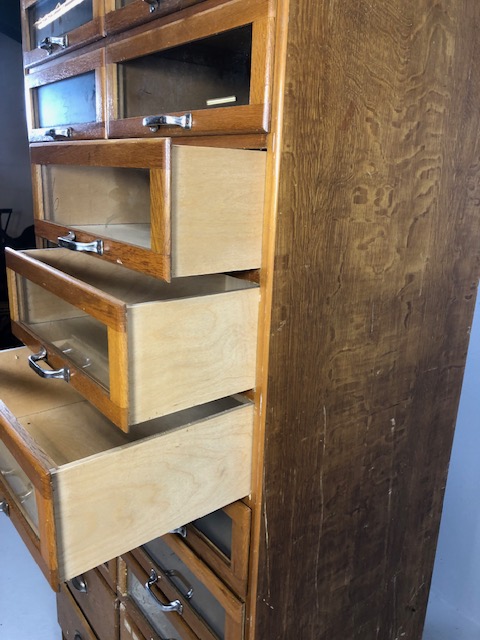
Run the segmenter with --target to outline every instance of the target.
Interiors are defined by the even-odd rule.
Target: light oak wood
[[[258,287],[247,281],[221,275],[177,279],[170,284],[105,262],[95,261],[88,256],[60,249],[17,252],[7,249],[7,266],[17,272],[17,295],[26,295],[30,308],[36,301],[30,281],[57,297],[56,304],[48,303],[46,311],[53,313],[45,318],[43,314],[44,302],[40,296],[38,322],[34,310],[26,314],[21,300],[14,311],[20,319],[12,324],[15,334],[25,342],[25,334],[48,349],[48,354],[53,353],[71,370],[70,385],[85,394],[84,382],[89,381],[86,398],[125,431],[133,424],[253,388],[255,384],[255,359],[258,301]],[[101,396],[90,395],[91,386],[101,386]],[[76,308],[89,315],[73,318]],[[73,346],[72,356],[65,349]],[[85,367],[87,357],[91,364]],[[110,410],[114,407],[120,415]]]
[[[61,384],[52,393],[50,381],[38,378],[29,369],[24,348],[0,353],[1,407],[0,436],[30,479],[44,494],[49,507],[52,530],[44,528],[49,525],[41,519],[38,534],[48,550],[43,568],[52,586],[69,579],[189,521],[205,515],[249,493],[250,481],[253,410],[251,403],[233,398],[215,402],[138,426],[127,436],[119,431],[88,403],[66,385]],[[46,563],[56,560],[54,569]]]
[[[103,241],[103,259],[166,279],[204,274],[253,269],[260,267],[266,153],[259,151],[172,145],[169,139],[154,140],[48,145],[32,148],[32,160],[42,171],[35,173],[35,182],[42,181],[35,189],[44,196],[42,206],[37,210],[36,233],[54,242],[72,230],[77,242]]]

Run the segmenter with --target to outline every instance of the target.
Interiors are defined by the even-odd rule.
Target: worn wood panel
[[[419,640],[421,636],[452,438],[479,273],[480,146],[478,142],[480,90],[479,47],[480,5],[474,0],[367,0],[291,3],[289,27],[280,167],[278,211],[266,425],[263,513],[255,638],[321,640],[326,638]]]

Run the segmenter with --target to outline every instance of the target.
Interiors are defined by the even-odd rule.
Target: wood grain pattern
[[[107,12],[105,16],[105,28],[108,35],[113,34],[128,30],[140,24],[155,20],[169,14],[178,12],[188,7],[195,5],[205,0],[166,0],[159,5],[153,12],[150,12],[149,7],[146,3],[141,0],[137,0],[120,8]]]
[[[71,581],[66,582],[70,592],[85,616],[99,640],[113,640],[118,637],[119,629],[119,620],[115,595],[106,584],[98,571],[94,569],[83,574],[82,577],[86,584],[87,592],[79,591]]]
[[[479,275],[480,220],[478,211],[480,176],[479,116],[480,80],[478,67],[480,6],[472,0],[394,0],[390,3],[357,1],[325,3],[291,2],[284,98],[283,142],[279,151],[280,173],[268,392],[263,517],[255,638],[272,640],[301,637],[306,640],[421,637],[450,450]],[[291,602],[303,603],[291,615]]]

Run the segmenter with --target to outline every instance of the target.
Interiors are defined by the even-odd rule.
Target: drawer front
[[[118,571],[117,564],[117,557],[101,564],[97,567],[97,571],[101,574],[103,578],[113,592],[116,592],[117,588]]]
[[[197,640],[198,636],[194,634],[181,615],[175,613],[163,611],[157,602],[145,588],[149,576],[129,553],[125,558],[125,565],[127,573],[125,595],[120,606],[127,611],[130,619],[138,630],[144,637],[165,640]],[[125,627],[125,620],[122,633],[128,638],[129,629]],[[119,626],[122,628],[122,621]]]
[[[265,171],[265,153],[261,151],[196,147],[172,145],[170,139],[138,141],[133,147],[130,141],[110,141],[76,144],[42,145],[32,149],[32,161],[36,167],[34,174],[37,197],[36,230],[37,234],[74,251],[82,251],[168,281],[172,278],[260,268]]]
[[[66,586],[63,584],[57,596],[57,618],[62,631],[63,637],[67,640],[99,640]],[[111,640],[115,640],[116,636],[111,636]]]
[[[22,0],[21,14],[22,22],[24,57],[24,66],[29,67],[64,54],[101,38],[104,34],[103,19],[104,8],[102,0],[85,0],[69,8],[67,3],[60,3],[56,0]]]
[[[185,546],[191,549],[220,577],[229,585],[236,594],[245,599],[247,586],[250,538],[251,510],[242,502],[236,502],[179,528],[167,536],[170,546],[180,552]]]
[[[126,436],[69,386],[61,382],[39,378],[30,370],[24,348],[20,348],[0,353],[0,379],[4,381],[0,388],[0,440],[10,453],[7,471],[20,468],[35,489],[38,509],[38,535],[23,514],[20,500],[15,500],[6,486],[8,475],[0,477],[0,501],[9,503],[12,520],[38,563],[55,589],[61,581],[68,580],[179,526],[183,522],[197,519],[248,494],[251,489],[251,457],[253,430],[253,404],[239,398],[225,399],[137,426]]]
[[[46,65],[30,71],[25,77],[27,120],[30,142],[49,141],[58,141],[105,137],[105,129],[103,113],[104,97],[104,49],[98,50],[77,56],[66,56],[52,64]]]
[[[182,609],[175,615],[181,615],[198,636],[205,639],[218,638],[225,640],[241,640],[243,633],[244,605],[232,593],[198,558],[194,553],[187,549],[173,548],[170,538],[156,538],[141,548],[133,551],[132,555],[148,574],[147,589],[154,598],[156,588],[171,602],[179,601]],[[165,603],[165,597],[159,598]]]
[[[7,249],[7,261],[13,330],[19,339],[33,348],[40,344],[44,349],[35,357],[45,359],[60,372],[58,376],[66,380],[118,426],[126,431],[132,425],[250,389],[255,386],[255,359],[259,289],[252,283],[222,275],[201,276],[176,280],[170,284],[66,249],[53,249],[18,252]]]
[[[108,34],[112,34],[127,30],[138,25],[152,21],[167,15],[190,7],[194,7],[205,0],[116,0],[114,9],[106,13],[105,18],[105,29]]]
[[[269,14],[269,3],[265,0],[231,0],[223,4],[204,2],[199,9],[176,21],[165,23],[161,21],[150,29],[134,35],[128,35],[107,47],[108,137],[146,137],[232,133],[263,133],[269,129],[270,75],[273,29],[273,18]]]
[[[116,597],[107,584],[106,584],[98,571],[94,569],[83,574],[67,582],[68,588],[97,636],[101,640],[110,640],[118,635],[118,610],[116,604]]]

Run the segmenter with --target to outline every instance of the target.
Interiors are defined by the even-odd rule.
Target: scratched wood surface
[[[480,5],[477,0],[332,0],[315,3],[291,2],[285,87],[271,339],[266,418],[266,453],[255,639],[310,640],[420,640],[428,594],[446,476],[479,273],[480,223],[480,66]]]

